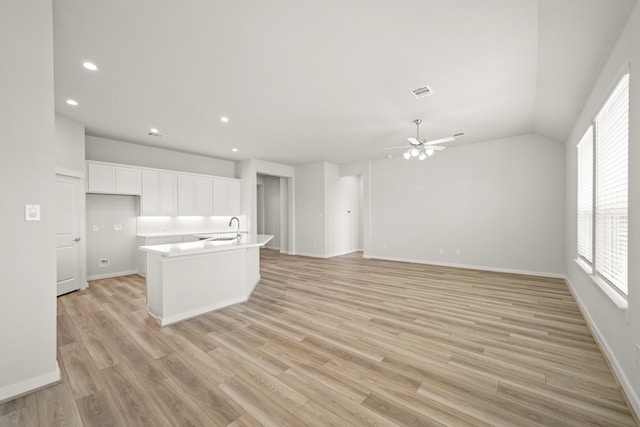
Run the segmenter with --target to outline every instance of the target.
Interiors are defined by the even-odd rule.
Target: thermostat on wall
[[[40,221],[40,205],[25,205],[25,221]]]

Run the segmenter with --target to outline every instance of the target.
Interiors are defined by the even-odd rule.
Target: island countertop
[[[144,246],[140,246],[140,249],[145,251],[159,254],[163,256],[171,257],[193,255],[214,252],[228,251],[263,246],[270,241],[273,237],[272,235],[262,235],[264,234],[250,235],[242,234],[239,243],[236,239],[229,241],[203,240],[192,242]]]

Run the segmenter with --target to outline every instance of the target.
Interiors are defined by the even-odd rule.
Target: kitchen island
[[[260,279],[259,249],[271,240],[273,235],[241,235],[241,240],[203,240],[192,242],[145,246],[139,248],[147,253],[147,310],[156,320],[160,326],[168,325],[234,304],[247,301]]]

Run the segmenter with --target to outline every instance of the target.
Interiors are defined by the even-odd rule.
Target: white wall
[[[89,280],[131,274],[137,271],[136,217],[138,209],[138,198],[134,196],[86,194],[87,249],[87,274]],[[110,265],[106,267],[99,267],[99,259],[110,259]],[[114,225],[122,225],[122,230],[114,230]],[[99,230],[94,230],[95,225]]]
[[[235,162],[226,160],[158,148],[86,135],[86,156],[87,160],[93,160],[125,164],[147,167],[213,175],[236,178]]]
[[[290,253],[289,244],[289,225],[290,221],[289,216],[289,183],[290,179],[282,177],[279,178],[280,192],[280,249],[281,253]]]
[[[449,148],[422,162],[416,159],[406,160],[401,157],[373,161],[371,184],[371,251],[367,256],[439,264],[478,267],[487,269],[557,275],[563,274],[563,234],[564,198],[563,149],[560,144],[536,135],[525,135],[505,139]]]
[[[296,254],[320,257],[330,257],[353,252],[359,249],[358,244],[358,203],[358,176],[340,177],[341,166],[327,162],[320,162],[296,167]]]
[[[623,32],[597,82],[587,102],[565,147],[566,197],[566,219],[565,228],[566,238],[565,269],[568,282],[609,359],[635,409],[636,413],[640,415],[640,351],[633,346],[640,345],[640,261],[640,187],[640,75],[637,71],[640,67],[640,6],[636,5]],[[618,308],[574,261],[577,253],[576,242],[577,167],[575,146],[629,64],[631,68],[630,82],[629,187],[629,277],[628,310]]]
[[[0,336],[0,402],[58,380],[60,376],[56,360],[56,293],[54,219],[55,165],[52,11],[51,0],[0,1],[0,49],[4,58],[0,70],[0,122],[2,132],[2,154],[0,158],[0,192],[2,196],[0,230]],[[26,222],[24,218],[25,204],[37,204],[41,206],[41,222]]]
[[[333,163],[323,162],[323,192],[318,194],[318,196],[324,197],[324,235],[325,248],[323,256],[328,257],[335,256],[341,254],[339,237],[341,218],[338,205],[340,197],[338,184],[340,179],[339,172],[339,166]]]
[[[60,114],[55,114],[55,148],[56,166],[65,170],[76,172],[84,176],[85,166],[85,129],[83,125],[72,120]]]
[[[325,257],[325,199],[324,162],[321,162],[295,167],[295,213],[296,217],[295,232],[295,254],[304,255]]]

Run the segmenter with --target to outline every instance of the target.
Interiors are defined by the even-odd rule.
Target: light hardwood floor
[[[230,426],[377,425],[522,426],[635,425],[629,409],[563,280],[364,259],[359,253],[325,260],[282,255],[272,250],[262,250],[262,279],[249,302],[160,329],[145,312],[145,284],[138,275],[91,282],[89,289],[58,298],[58,359],[63,375],[62,383],[0,405],[0,425],[35,426],[149,426],[226,425]]]

